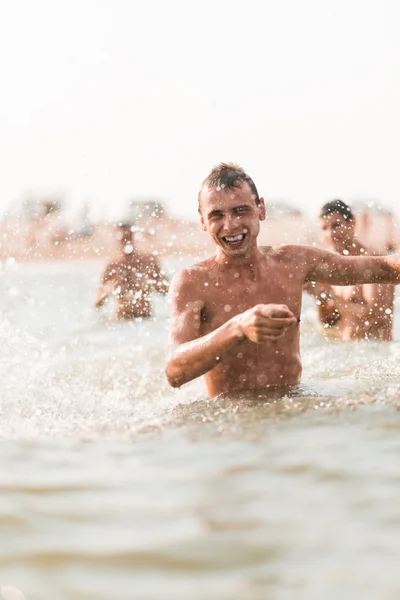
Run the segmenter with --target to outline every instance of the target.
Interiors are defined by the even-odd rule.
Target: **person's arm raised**
[[[158,260],[156,256],[152,256],[150,263],[147,269],[151,279],[154,287],[154,291],[162,295],[167,295],[169,288],[169,280],[166,274],[162,268],[160,261]]]
[[[113,290],[113,278],[115,274],[116,270],[116,266],[111,262],[105,269],[101,278],[100,284],[98,290],[95,301],[95,307],[100,308],[111,294]]]
[[[303,285],[303,291],[314,297],[319,321],[325,326],[332,326],[336,324],[340,318],[339,303],[332,290],[331,286],[309,281]]]
[[[351,285],[371,283],[385,283],[400,284],[400,255],[380,256],[342,256],[329,251],[308,247],[307,254],[308,269],[305,281],[313,281],[335,285]]]
[[[166,374],[169,384],[173,387],[178,387],[208,372],[221,362],[228,353],[247,338],[254,343],[261,343],[279,338],[286,330],[290,326],[297,323],[297,319],[286,305],[268,305],[260,304],[230,319],[218,328],[204,336],[200,336],[202,312],[205,308],[204,303],[198,296],[198,286],[187,272],[179,272],[171,282],[170,293],[172,320],[170,341],[171,351],[166,367]]]

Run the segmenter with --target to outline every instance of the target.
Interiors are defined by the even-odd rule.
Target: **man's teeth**
[[[238,234],[240,235],[230,236],[225,236],[224,239],[227,243],[235,243],[240,242],[244,239],[245,235],[243,234]]]

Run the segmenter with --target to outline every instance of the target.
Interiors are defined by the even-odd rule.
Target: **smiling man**
[[[304,290],[315,297],[318,315],[321,323],[338,337],[344,340],[350,340],[359,339],[388,341],[392,339],[393,313],[395,290],[394,286],[380,283],[348,286],[327,285],[316,283],[308,283],[304,286]],[[327,203],[322,207],[320,214],[320,223],[323,234],[324,241],[331,250],[342,255],[353,256],[370,255],[375,253],[359,241],[355,231],[356,219],[349,206],[341,200],[337,199]]]
[[[216,247],[215,255],[175,275],[170,287],[171,317],[171,349],[165,372],[171,386],[178,387],[204,374],[209,396],[243,391],[286,392],[300,381],[302,369],[299,348],[299,317],[301,310],[303,286],[307,281],[333,285],[349,285],[363,283],[400,283],[400,259],[399,255],[388,257],[342,256],[332,252],[312,247],[293,245],[259,247],[257,241],[261,223],[266,217],[264,200],[259,195],[253,180],[238,165],[222,163],[213,169],[201,185],[198,206],[202,229],[208,233]]]

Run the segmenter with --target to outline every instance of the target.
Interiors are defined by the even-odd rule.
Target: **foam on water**
[[[218,415],[218,423],[222,415],[218,402],[205,399],[205,387],[199,379],[176,392],[169,388],[164,375],[168,315],[165,299],[155,299],[156,315],[155,320],[132,323],[114,323],[106,314],[101,317],[89,308],[93,290],[88,289],[96,278],[87,274],[81,265],[71,265],[63,277],[59,295],[55,297],[56,286],[49,295],[45,284],[55,275],[52,265],[47,272],[41,264],[33,277],[29,267],[11,272],[6,289],[29,289],[29,297],[41,296],[42,310],[32,311],[32,322],[27,317],[26,297],[20,292],[8,306],[8,318],[0,319],[0,332],[3,342],[0,352],[0,383],[2,390],[0,436],[6,438],[74,437],[78,439],[100,439],[131,440],[139,432],[152,431],[181,423],[183,418],[210,421],[210,415]],[[296,400],[285,398],[278,404],[258,401],[258,413],[281,415],[302,408],[352,405],[381,402],[397,403],[400,389],[400,347],[398,343],[358,342],[350,344],[323,338],[318,331],[314,309],[306,297],[302,325],[302,353],[305,381],[321,397]],[[245,401],[242,406],[235,406],[241,415],[250,408]],[[19,317],[25,327],[17,327]],[[64,293],[66,284],[71,294]]]
[[[2,390],[0,437],[54,437],[66,435],[85,439],[106,438],[128,439],[136,430],[160,426],[175,403],[173,391],[167,385],[163,371],[164,349],[156,344],[127,343],[128,333],[133,333],[142,339],[151,329],[151,323],[139,324],[135,327],[117,327],[107,332],[107,348],[103,347],[104,324],[100,325],[99,347],[97,351],[95,337],[75,339],[57,350],[23,332],[14,331],[8,322],[1,322],[0,327],[1,334],[7,342],[0,352],[0,383]]]
[[[117,324],[90,309],[101,264],[79,263],[62,266],[48,265],[15,266],[4,273],[0,283],[3,312],[0,322],[0,432],[1,442],[0,465],[0,589],[9,596],[46,600],[120,600],[165,598],[203,600],[316,599],[388,600],[399,597],[400,583],[397,566],[399,530],[398,491],[400,349],[397,342],[344,344],[324,338],[315,331],[315,312],[306,298],[302,319],[302,352],[305,383],[320,394],[267,401],[263,398],[207,399],[200,379],[176,391],[170,389],[164,377],[164,368],[168,315],[165,298],[155,299],[155,321]]]
[[[0,332],[3,342],[0,348],[0,383],[2,391],[1,404],[0,437],[34,439],[69,437],[104,440],[111,439],[130,440],[136,432],[160,428],[168,419],[172,409],[182,395],[169,388],[164,375],[167,316],[166,298],[155,298],[156,314],[155,320],[131,323],[113,322],[110,318],[110,309],[97,313],[91,307],[101,264],[89,263],[84,265],[77,263],[63,267],[62,277],[53,265],[12,265],[12,269],[2,274],[2,293],[8,300],[4,304],[7,317],[0,319]],[[189,395],[196,393],[204,394],[204,387],[199,382],[190,387]],[[10,303],[9,289],[19,290]]]

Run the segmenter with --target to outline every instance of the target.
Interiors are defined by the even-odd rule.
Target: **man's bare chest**
[[[114,278],[115,284],[125,287],[132,288],[138,288],[147,285],[149,278],[149,274],[147,270],[139,265],[131,265],[125,266],[126,265],[117,269]]]
[[[337,298],[347,302],[360,303],[358,304],[364,303],[368,300],[371,295],[370,286],[366,285],[357,285],[353,286],[332,286],[334,294]]]
[[[242,313],[258,304],[284,304],[297,314],[301,312],[302,282],[298,280],[291,281],[288,277],[277,276],[257,281],[247,280],[239,277],[234,280],[227,281],[224,285],[209,284],[203,304],[202,318],[204,331],[213,330],[238,314]]]

